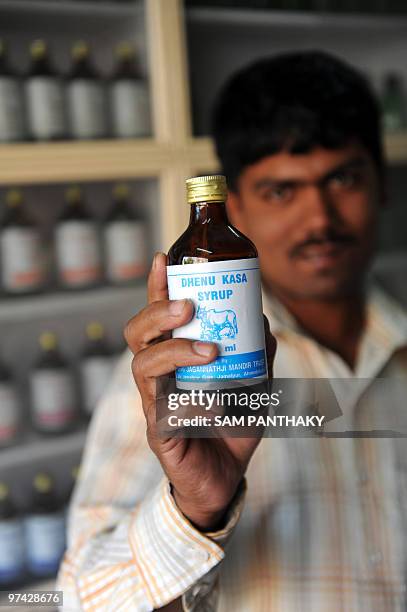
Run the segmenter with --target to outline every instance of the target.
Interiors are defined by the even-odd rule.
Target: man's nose
[[[316,231],[325,229],[337,221],[338,215],[335,205],[326,190],[324,190],[322,186],[311,185],[304,188],[304,204],[303,209],[305,214],[305,218],[309,229]]]

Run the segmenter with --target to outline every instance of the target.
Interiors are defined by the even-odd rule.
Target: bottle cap
[[[73,59],[78,60],[82,59],[88,56],[89,54],[89,47],[87,43],[83,41],[78,41],[73,45],[72,50],[72,55]]]
[[[129,196],[129,188],[127,184],[123,183],[118,183],[120,184],[115,185],[113,189],[113,194],[114,198],[118,200],[123,199],[127,199]]]
[[[82,198],[82,191],[80,187],[76,186],[71,186],[66,190],[65,195],[66,202],[70,204],[76,204],[80,202]]]
[[[226,178],[222,175],[211,175],[207,176],[203,176],[190,178],[186,180],[187,194],[187,199],[188,203],[207,202],[212,202],[216,201],[221,202],[225,202],[227,195],[227,189]]]
[[[6,203],[8,207],[15,207],[21,205],[22,201],[23,200],[21,191],[17,189],[11,189],[7,191],[6,196]]]
[[[92,322],[87,325],[86,330],[87,337],[91,340],[99,340],[103,338],[105,334],[104,326],[97,322]]]
[[[9,496],[9,488],[7,484],[3,482],[0,482],[0,501],[2,501],[8,498]]]
[[[122,42],[117,45],[116,50],[116,55],[121,59],[127,59],[134,58],[136,53],[135,54],[135,50],[134,45],[128,42]]]
[[[35,40],[31,45],[30,50],[31,56],[35,59],[37,59],[46,55],[47,51],[47,45],[45,41],[43,40]]]
[[[57,335],[51,332],[45,332],[40,335],[39,342],[41,347],[44,351],[48,351],[53,350],[57,347]]]
[[[53,487],[53,483],[52,479],[50,475],[46,473],[38,473],[35,477],[33,482],[33,486],[35,490],[41,493],[46,493],[50,491]]]

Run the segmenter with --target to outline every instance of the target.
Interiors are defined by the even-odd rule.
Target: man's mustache
[[[292,247],[289,253],[290,257],[294,257],[301,256],[308,247],[325,245],[327,243],[342,246],[351,245],[356,243],[356,239],[352,234],[344,232],[339,232],[336,230],[330,230],[323,233],[310,235],[303,241]]]

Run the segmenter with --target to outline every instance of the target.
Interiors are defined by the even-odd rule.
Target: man
[[[155,418],[155,380],[182,365],[210,363],[217,353],[215,344],[168,338],[171,330],[186,323],[193,316],[190,302],[168,302],[164,254],[156,254],[149,279],[149,305],[130,321],[125,334],[132,353],[124,355],[115,377],[93,420],[70,518],[69,549],[59,575],[68,608],[100,610],[212,610],[252,612],[275,611],[404,610],[406,552],[407,466],[400,441],[393,438],[317,437],[205,440],[162,439],[157,436]],[[315,378],[368,379],[387,375],[407,380],[407,317],[399,306],[379,290],[365,291],[366,274],[375,248],[378,213],[385,197],[378,107],[364,79],[345,63],[322,53],[306,52],[263,60],[238,73],[224,88],[214,112],[214,132],[218,153],[229,184],[228,212],[232,223],[252,239],[258,248],[264,289],[264,309],[278,345],[273,374],[278,377]],[[344,430],[362,429],[369,420],[358,404],[366,384],[344,412]],[[267,330],[268,358],[273,359],[274,343]]]

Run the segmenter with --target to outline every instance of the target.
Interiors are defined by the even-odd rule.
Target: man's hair
[[[355,140],[362,144],[370,154],[381,174],[384,164],[379,105],[367,80],[355,69],[343,61],[326,53],[317,51],[309,51],[285,54],[260,60],[238,71],[227,81],[219,95],[212,115],[212,129],[219,158],[230,189],[236,190],[238,177],[245,167],[267,156],[284,151],[292,153],[306,153],[318,146],[330,149],[340,148]]]

